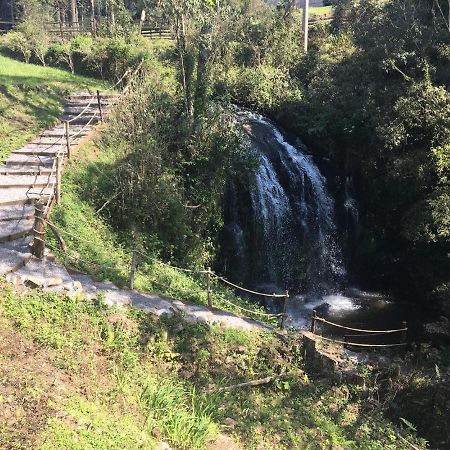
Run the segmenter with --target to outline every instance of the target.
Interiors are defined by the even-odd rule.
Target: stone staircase
[[[45,131],[21,148],[13,151],[10,156],[0,167],[0,276],[16,271],[30,261],[31,255],[29,249],[34,221],[34,203],[39,199],[51,204],[54,199],[54,186],[56,174],[54,169],[55,159],[59,153],[62,157],[63,165],[67,155],[67,143],[64,123],[60,123]],[[65,102],[62,120],[70,121],[69,134],[71,149],[76,149],[84,139],[88,136],[100,119],[97,99],[88,93],[80,93],[69,96]],[[115,101],[120,97],[116,94],[102,96],[101,106],[103,114],[107,115]]]
[[[30,252],[34,222],[34,204],[39,198],[50,204],[55,200],[54,186],[55,176],[54,166],[57,155],[64,155],[65,162],[67,154],[64,122],[59,124],[45,131],[23,147],[14,151],[0,168],[0,276],[4,276],[11,284],[41,289],[49,292],[63,292],[69,295],[82,295],[89,299],[101,297],[107,305],[121,308],[133,306],[159,316],[163,314],[182,314],[189,322],[202,321],[212,324],[217,323],[225,327],[233,327],[248,330],[258,329],[269,330],[267,325],[224,311],[212,310],[200,305],[188,304],[178,300],[130,290],[120,289],[111,282],[99,282],[84,274],[71,273],[63,265],[56,263],[53,255],[47,249],[45,258],[35,259]],[[99,121],[97,100],[91,102],[93,96],[82,93],[72,95],[66,100],[62,120],[70,122],[71,150],[76,149],[88,136]],[[117,95],[102,95],[102,107],[103,117],[107,116],[118,97]]]

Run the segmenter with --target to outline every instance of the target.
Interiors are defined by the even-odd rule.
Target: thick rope
[[[353,328],[341,325],[331,322],[330,322],[325,319],[319,317],[315,317],[314,319],[330,325],[334,326],[338,328],[344,329],[352,331],[367,333],[382,334],[396,333],[399,332],[407,331],[407,328],[396,329],[390,330],[375,330],[361,329]]]
[[[177,267],[161,261],[155,258],[149,256],[138,250],[133,250],[137,253],[141,255],[150,260],[170,268],[174,269],[188,273],[208,273],[208,271],[202,270],[194,270]]]
[[[348,345],[360,347],[372,347],[376,348],[385,347],[392,347],[405,346],[408,344],[406,343],[386,344],[366,344],[349,342],[331,339],[317,335],[320,339],[334,343],[346,345]]]
[[[267,317],[282,317],[286,315],[285,313],[273,314],[268,313],[264,313],[257,311],[253,311],[245,308],[241,306],[235,304],[224,298],[221,298],[221,302],[222,301],[228,304],[241,310],[251,314],[256,315]]]
[[[267,297],[278,298],[285,298],[288,296],[285,294],[271,294],[263,293],[247,289],[232,283],[225,279],[216,275],[214,275],[216,279],[217,279],[235,288],[245,292],[253,294]]]

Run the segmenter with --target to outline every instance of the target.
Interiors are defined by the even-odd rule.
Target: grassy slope
[[[114,311],[97,304],[34,291],[18,295],[0,284],[0,448],[87,449],[152,449],[161,441],[168,442],[175,448],[184,449],[206,448],[232,450],[235,441],[241,448],[290,449],[408,449],[408,445],[398,438],[398,430],[369,408],[359,388],[345,385],[336,386],[310,381],[301,370],[301,360],[296,342],[282,342],[273,336],[186,324],[179,318],[157,321],[143,313]],[[265,386],[239,389],[223,393],[215,392],[219,387],[286,372],[292,374],[288,379]]]
[[[105,86],[101,81],[75,75],[63,70],[26,64],[0,55],[0,161],[4,160],[12,150],[20,147],[33,137],[41,130],[55,123],[58,119],[62,110],[62,104],[64,96],[72,92],[84,90],[92,90]]]

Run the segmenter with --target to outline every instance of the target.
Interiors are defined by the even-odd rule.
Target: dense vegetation
[[[360,209],[360,224],[352,248],[353,272],[367,284],[433,303],[449,301],[450,195],[449,191],[450,97],[448,7],[441,2],[402,0],[337,0],[334,23],[312,29],[309,53],[302,53],[300,14],[288,0],[273,8],[261,1],[151,3],[150,22],[173,26],[175,42],[143,42],[131,20],[140,16],[141,2],[100,1],[56,2],[15,0],[15,13],[21,24],[1,39],[2,51],[20,59],[114,81],[144,58],[144,74],[111,119],[102,138],[82,149],[66,171],[63,204],[55,210],[53,221],[77,238],[66,237],[71,255],[87,260],[71,264],[122,285],[126,282],[131,247],[138,247],[150,255],[185,266],[204,267],[218,262],[223,193],[229,177],[249,178],[259,163],[233,119],[231,102],[262,111],[307,142],[316,159],[332,167],[330,185],[336,196],[342,195],[347,177],[353,179]],[[10,428],[0,429],[0,441],[27,440],[27,432],[46,448],[78,447],[115,448],[118,441],[129,448],[153,447],[158,440],[168,440],[177,448],[202,448],[228,416],[241,419],[234,427],[234,438],[248,448],[401,448],[409,448],[387,416],[411,431],[411,421],[439,448],[449,443],[446,410],[448,394],[448,355],[431,351],[405,359],[410,365],[403,375],[367,389],[308,382],[293,342],[286,344],[271,336],[255,336],[185,325],[177,319],[157,323],[143,314],[110,312],[101,306],[54,296],[28,294],[18,299],[10,291],[1,289],[0,317],[10,340],[44,353],[48,374],[59,368],[76,380],[64,395],[47,398],[41,390],[50,381],[39,378],[35,386],[24,378],[12,397],[25,405],[25,425],[30,418],[37,405],[46,405],[39,418],[53,417],[43,435]],[[33,132],[55,120],[63,93],[73,89],[95,88],[99,82],[47,68],[21,65],[22,80],[11,77],[17,63],[2,57],[0,82],[6,106],[1,112],[2,128],[11,138],[1,156],[30,137],[19,131]],[[136,281],[138,287],[205,303],[205,294],[185,296],[182,291],[204,289],[199,280],[146,261]],[[293,377],[269,387],[209,397],[204,392],[256,376],[277,375],[290,371]],[[62,24],[77,19],[89,23],[87,32],[55,43],[48,35],[44,23],[56,19]],[[42,78],[62,81],[43,84]],[[164,407],[166,416],[154,411]]]
[[[423,442],[414,438],[407,419],[395,426],[381,416],[379,405],[367,403],[366,390],[361,387],[313,381],[303,372],[299,348],[295,341],[283,341],[271,334],[257,334],[184,323],[180,316],[157,321],[144,313],[133,310],[122,312],[111,310],[102,305],[57,295],[34,292],[18,294],[0,285],[0,345],[1,353],[0,380],[0,447],[5,448],[79,449],[153,449],[165,442],[178,449],[264,448],[277,450],[297,448],[320,449],[337,448],[372,449],[408,449],[412,443],[423,447]],[[266,386],[235,389],[221,393],[220,388],[261,377],[286,375]]]
[[[229,173],[253,168],[252,155],[244,150],[235,155],[232,150],[237,138],[226,112],[226,104],[231,101],[258,109],[272,116],[287,129],[306,141],[316,157],[330,160],[336,174],[330,182],[336,196],[342,195],[347,177],[353,180],[360,208],[359,229],[349,250],[356,279],[370,286],[394,291],[409,299],[448,299],[449,198],[448,53],[450,34],[447,27],[448,7],[438,2],[400,0],[359,2],[339,0],[336,4],[335,21],[329,26],[316,26],[311,33],[310,51],[306,56],[301,49],[300,15],[290,2],[283,2],[273,9],[263,2],[191,3],[166,2],[150,8],[150,22],[172,24],[176,36],[175,47],[166,46],[158,51],[171,78],[164,89],[155,88],[159,81],[147,81],[154,116],[161,118],[154,128],[142,129],[128,141],[129,168],[145,167],[145,176],[154,180],[145,187],[136,178],[109,208],[123,206],[118,225],[123,227],[133,223],[179,261],[188,253],[195,264],[213,263],[218,254],[218,231],[221,225],[220,196]],[[140,15],[141,5],[97,2],[98,11],[110,14],[118,8],[124,13],[115,15],[115,28],[98,28],[96,38],[80,36],[61,44],[52,44],[46,49],[24,50],[37,61],[66,65],[76,71],[117,79],[128,65],[136,64],[142,56],[155,65],[130,21]],[[24,9],[25,18],[43,14],[36,1],[35,8]],[[215,158],[219,156],[228,160],[221,165],[231,168],[218,173]],[[20,52],[10,41],[21,40],[10,32],[3,44]],[[143,164],[143,159],[160,162],[157,170]],[[29,31],[26,24],[14,33],[26,36]],[[142,212],[151,207],[155,215],[143,218]],[[141,104],[129,105],[137,112],[146,108]],[[166,196],[165,201],[154,204],[161,192]],[[226,142],[229,150],[223,154],[218,151]],[[49,6],[44,7],[48,18],[53,14]],[[134,210],[134,199],[139,199],[140,207]],[[30,45],[38,40],[25,39]],[[132,216],[124,223],[125,214]]]

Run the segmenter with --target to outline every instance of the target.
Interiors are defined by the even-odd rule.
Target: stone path
[[[142,309],[158,316],[165,314],[172,315],[176,313],[183,315],[186,320],[193,322],[199,321],[247,330],[271,330],[264,324],[220,310],[210,310],[203,306],[189,304],[177,300],[130,290],[122,290],[110,282],[98,282],[86,275],[69,273],[64,266],[55,262],[51,254],[40,260],[31,256],[30,249],[34,219],[34,204],[37,199],[54,201],[54,183],[55,176],[53,168],[57,153],[67,155],[64,124],[60,123],[42,133],[23,147],[14,151],[0,168],[0,276],[5,275],[6,279],[16,285],[20,284],[49,291],[58,291],[73,295],[81,294],[90,299],[102,297],[107,305],[123,308],[133,306]],[[70,96],[66,101],[62,120],[73,120],[70,126],[71,150],[76,149],[94,128],[99,119],[93,116],[97,110],[96,100],[81,117],[76,117],[88,105],[91,98],[89,94],[80,93]],[[118,95],[110,95],[102,97],[102,109],[105,117],[111,108]]]

